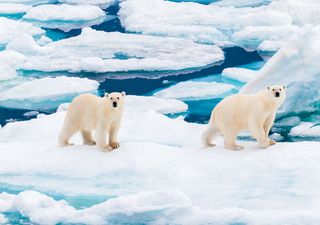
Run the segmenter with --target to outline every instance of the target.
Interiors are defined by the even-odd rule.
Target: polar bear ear
[[[121,91],[121,95],[124,96],[127,94],[123,91],[122,93]]]
[[[270,90],[270,86],[267,86],[266,89],[269,90]]]
[[[286,88],[285,84],[283,87],[284,91]]]
[[[110,93],[105,93],[104,97],[107,98],[108,98],[109,94]]]

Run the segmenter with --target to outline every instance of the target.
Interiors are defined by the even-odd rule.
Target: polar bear
[[[92,94],[82,94],[74,98],[69,107],[64,122],[62,129],[59,136],[59,145],[64,146],[69,145],[69,140],[76,132],[81,131],[83,142],[86,145],[97,145],[101,150],[110,151],[119,147],[119,143],[117,139],[118,132],[120,127],[122,118],[125,92],[120,93],[118,92],[114,92],[109,94],[107,92],[103,98]],[[92,138],[92,131],[95,130],[95,135],[96,143]],[[108,144],[106,141],[107,134],[109,139]]]
[[[283,104],[286,96],[286,86],[272,86],[254,94],[236,94],[228,97],[221,101],[212,111],[207,130],[203,134],[203,140],[205,147],[209,147],[216,146],[210,142],[218,135],[223,134],[224,138],[224,145],[226,149],[235,150],[240,150],[244,148],[236,143],[237,134],[241,131],[249,130],[252,137],[258,141],[261,148],[266,148],[277,143],[274,141],[269,139],[268,136],[270,130],[274,122],[277,109]]]

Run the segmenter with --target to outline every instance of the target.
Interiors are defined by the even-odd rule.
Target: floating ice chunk
[[[320,57],[319,45],[320,35],[320,26],[313,27],[309,26],[306,26],[289,40],[263,67],[258,73],[257,76],[243,87],[242,92],[252,93],[261,90],[267,86],[279,84],[288,86],[287,91],[287,97],[281,111],[283,113],[298,112],[313,112],[319,110],[319,106],[318,101],[320,97],[319,89],[318,88],[320,84],[319,77],[320,66],[318,61]]]
[[[9,2],[13,4],[19,4],[34,5],[45,4],[54,3],[57,1],[55,0],[0,0],[0,3],[7,3]]]
[[[15,69],[18,65],[23,63],[25,59],[25,56],[19,53],[12,51],[1,51],[0,54],[0,81],[2,80],[6,80],[14,78],[17,74],[16,73],[16,69]]]
[[[19,36],[26,34],[33,36],[39,36],[43,34],[45,32],[41,28],[37,27],[30,23],[18,21],[13,20],[2,17],[0,17],[0,48],[2,44],[3,45],[4,45]]]
[[[290,136],[301,137],[320,137],[320,125],[308,122],[305,122],[297,126],[292,128],[289,134]]]
[[[252,79],[257,75],[257,71],[252,70],[243,68],[227,68],[223,70],[222,75],[223,76],[228,78],[231,79],[239,81],[243,83],[246,83]]]
[[[81,27],[96,25],[102,23],[105,19],[106,16],[104,11],[97,6],[87,5],[71,5],[64,4],[60,5],[41,5],[31,8],[23,18],[26,20],[39,25],[39,26],[47,28],[57,28],[66,31],[77,28],[83,28]]]
[[[221,0],[213,3],[212,4],[225,7],[227,6],[240,7],[254,7],[264,5],[269,3],[273,0]]]
[[[60,3],[70,4],[74,4],[89,5],[96,5],[104,9],[115,3],[118,0],[59,0]]]
[[[168,88],[167,88],[156,93],[154,95],[161,98],[167,98],[188,99],[205,99],[221,97],[224,93],[225,94],[235,88],[234,87],[234,86],[228,84],[212,82],[201,82],[188,81],[184,82],[181,82]]]
[[[0,212],[7,212],[11,210],[12,210],[12,203],[14,199],[16,196],[12,194],[9,194],[5,192],[1,192],[3,193],[0,193]]]
[[[239,32],[247,27],[266,26],[270,29],[265,31],[270,33],[274,26],[276,30],[271,32],[274,34],[280,31],[281,35],[286,35],[286,30],[282,31],[276,26],[288,26],[292,25],[292,19],[287,13],[278,11],[274,9],[270,9],[266,6],[251,8],[220,7],[214,4],[208,5],[203,5],[189,2],[177,3],[161,0],[126,0],[121,3],[119,14],[121,20],[121,24],[129,31],[162,36],[170,36],[187,38],[202,43],[214,43],[220,45],[225,45],[236,44],[242,46],[244,40],[240,38],[240,34],[234,37],[233,32]],[[254,42],[255,47],[259,45],[258,40],[249,40]],[[269,36],[267,32],[265,39]]]
[[[40,48],[38,52],[32,51],[32,54],[27,54],[26,47],[19,44],[19,38],[7,48],[26,54],[28,61],[17,69],[45,71],[62,71],[77,72],[81,71],[96,72],[108,72],[138,70],[144,70],[148,71],[159,70],[176,70],[200,67],[220,61],[224,59],[223,51],[217,46],[197,44],[189,40],[173,38],[166,38],[132,34],[126,34],[115,32],[111,32],[97,31],[90,28],[83,28],[81,35],[63,40],[50,43]],[[127,57],[118,58],[119,54]]]
[[[45,109],[51,109],[56,107],[63,101],[69,100],[76,95],[85,92],[91,92],[95,93],[99,85],[97,81],[90,80],[86,78],[69,77],[61,76],[63,77],[49,78],[44,78],[32,80],[22,84],[18,85],[0,93],[0,105],[4,107],[16,108],[29,109],[38,109],[43,107]],[[43,106],[40,105],[41,101],[43,101]]]
[[[0,14],[8,15],[13,14],[18,14],[27,12],[31,7],[32,6],[22,4],[6,3],[1,3],[1,0],[0,1]]]
[[[7,222],[7,220],[5,216],[4,215],[0,213],[0,224],[6,224]]]
[[[45,45],[53,41],[53,40],[48,37],[43,35],[42,37],[41,35],[41,38],[37,40],[37,44],[39,44],[41,46]]]

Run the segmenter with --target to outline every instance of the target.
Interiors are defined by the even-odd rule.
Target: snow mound
[[[34,36],[38,36],[42,35],[45,31],[38,27],[37,27],[30,23],[19,21],[8,19],[4,17],[0,17],[0,47],[6,44],[17,37],[27,34],[28,35]]]
[[[46,101],[50,102],[50,100],[59,102],[66,98],[69,99],[74,96],[81,93],[86,92],[93,92],[95,93],[99,85],[97,81],[90,80],[86,78],[69,77],[61,76],[62,77],[50,78],[50,77],[32,80],[13,87],[1,93],[0,94],[1,106],[6,107],[12,108],[33,109],[38,109],[37,103],[42,101]]]
[[[257,75],[257,71],[252,70],[243,68],[227,68],[223,70],[222,75],[224,77],[234,80],[239,81],[243,83],[246,83],[252,79]]]
[[[81,28],[87,26],[95,25],[99,24],[103,22],[106,16],[104,11],[97,6],[87,5],[72,5],[63,4],[59,5],[41,5],[31,8],[23,18],[28,21],[38,24],[42,27],[49,28],[57,28],[66,31],[77,28]]]
[[[54,3],[57,1],[55,0],[0,0],[0,3],[7,3],[9,2],[13,4],[19,4],[34,5],[47,4]]]
[[[281,112],[286,114],[289,113],[313,112],[319,110],[319,104],[320,94],[318,88],[320,85],[319,76],[320,67],[318,62],[320,49],[319,50],[320,42],[320,26],[313,27],[311,26],[306,26],[289,40],[260,70],[253,80],[249,82],[243,87],[242,92],[252,93],[261,90],[267,86],[280,84],[288,86],[287,91],[287,98],[282,108]]]
[[[5,80],[11,79],[17,76],[16,69],[15,69],[18,65],[23,63],[25,59],[25,56],[21,54],[14,51],[6,50],[0,52],[0,81]]]
[[[215,98],[220,97],[228,92],[232,91],[233,88],[234,90],[234,86],[228,84],[212,82],[203,82],[188,81],[184,82],[181,82],[177,84],[165,89],[155,93],[154,95],[161,98],[166,98],[189,99],[202,99]]]
[[[24,13],[28,11],[31,7],[32,6],[22,4],[6,3],[1,3],[1,0],[0,2],[0,14],[7,14],[5,15],[11,14],[15,14]]]
[[[27,58],[27,62],[19,66],[17,69],[45,71],[61,71],[78,72],[82,71],[91,72],[108,72],[140,70],[150,71],[159,70],[179,70],[183,69],[201,67],[223,60],[224,56],[222,51],[218,46],[201,45],[188,40],[173,38],[166,38],[132,34],[126,34],[115,32],[111,32],[97,31],[90,28],[83,28],[81,35],[63,40],[50,43],[41,47],[33,47],[28,54],[30,46],[36,46],[37,44],[29,38],[23,36],[16,39],[14,43],[11,43],[7,49],[14,50],[25,54]],[[23,46],[19,43],[24,43],[25,41],[29,42],[28,46]]]

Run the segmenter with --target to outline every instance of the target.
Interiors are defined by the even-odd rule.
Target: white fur
[[[80,95],[73,100],[70,105],[65,119],[64,124],[59,136],[59,145],[64,146],[69,145],[69,140],[76,132],[81,131],[84,145],[93,145],[96,143],[98,147],[102,150],[111,150],[119,147],[119,143],[117,137],[121,122],[123,112],[124,98],[125,92],[119,93],[115,92],[110,94],[106,94],[104,97],[100,97],[90,94],[84,94]],[[92,138],[92,133],[95,129],[95,136],[96,142]],[[113,102],[117,102],[117,107],[113,107]],[[107,144],[107,136],[110,138]]]
[[[241,131],[249,130],[252,137],[256,139],[261,147],[265,148],[276,143],[275,141],[269,139],[268,136],[270,130],[273,125],[277,109],[283,104],[286,96],[286,88],[283,86],[273,86],[271,87],[267,87],[266,89],[254,94],[238,94],[230,96],[221,101],[212,111],[210,120],[208,125],[208,129],[203,133],[203,141],[206,147],[215,146],[210,142],[218,135],[223,134],[225,140],[224,145],[226,149],[237,150],[243,149],[244,148],[236,143],[237,134]],[[280,97],[275,97],[276,92],[280,92]]]

